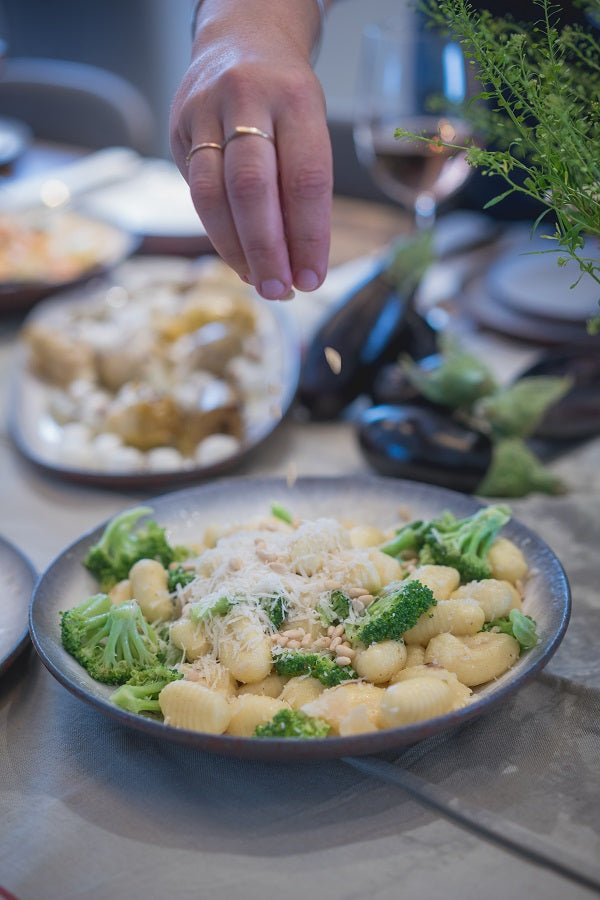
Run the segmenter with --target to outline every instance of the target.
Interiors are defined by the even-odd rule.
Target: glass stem
[[[437,206],[434,196],[429,192],[423,192],[417,196],[414,206],[415,222],[418,231],[426,231],[431,229],[435,223]]]

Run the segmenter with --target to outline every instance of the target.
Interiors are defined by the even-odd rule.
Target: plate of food
[[[160,496],[139,507],[128,508],[67,547],[41,576],[31,602],[31,630],[34,646],[52,675],[77,697],[124,726],[199,750],[246,758],[311,760],[377,753],[403,747],[492,711],[545,665],[563,638],[570,614],[570,590],[564,571],[554,552],[503,505],[486,506],[465,495],[421,483],[383,478],[315,478],[288,481],[274,478],[226,478]]]
[[[29,606],[32,592],[37,576],[33,566],[26,556],[9,541],[0,536],[0,582],[2,590],[0,592],[0,675],[14,662],[24,649],[29,640],[28,621]]]
[[[212,476],[238,464],[278,426],[295,396],[301,352],[282,306],[264,301],[217,257],[209,256],[193,261],[176,257],[137,257],[119,266],[108,278],[89,285],[87,290],[57,297],[40,304],[25,321],[10,395],[9,424],[14,442],[31,462],[69,480],[119,488],[145,488]]]
[[[40,207],[16,212],[0,212],[0,313],[24,312],[44,297],[105,272],[132,254],[139,244],[139,238],[117,226],[82,214],[73,210],[45,208]]]

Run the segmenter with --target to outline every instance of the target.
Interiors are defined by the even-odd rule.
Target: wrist
[[[270,0],[224,0],[195,0],[192,10],[190,23],[192,43],[205,31],[219,30],[219,22],[224,23],[230,18],[238,24],[246,14],[248,23],[260,30],[263,22],[269,21],[272,11]],[[288,31],[293,34],[298,43],[303,43],[308,48],[311,65],[315,64],[321,46],[327,9],[334,0],[293,0],[289,9],[282,12]],[[261,8],[265,6],[265,18],[261,21]]]

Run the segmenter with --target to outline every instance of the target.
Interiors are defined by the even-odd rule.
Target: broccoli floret
[[[244,599],[243,595],[236,595],[231,597],[223,596],[211,601],[201,600],[191,606],[190,611],[190,618],[195,622],[201,622],[213,617],[226,615],[233,607]],[[281,596],[260,598],[258,602],[273,624],[275,628],[279,628],[287,614],[287,605],[285,599]]]
[[[172,681],[180,679],[184,676],[176,670],[163,665],[159,665],[147,669],[139,670],[110,696],[111,702],[120,708],[136,714],[161,714],[158,697],[163,688]]]
[[[317,679],[327,687],[335,686],[345,681],[356,679],[359,675],[349,666],[340,666],[329,657],[316,653],[307,653],[300,651],[284,651],[275,655],[273,661],[275,670],[279,674],[294,677],[305,675],[309,675]]]
[[[106,595],[100,594],[86,600],[76,607],[61,614],[61,637],[64,648],[84,667],[95,680],[113,684],[123,684],[139,669],[151,667],[164,662],[164,647],[153,629],[145,620],[135,599],[114,607]]]
[[[396,581],[386,586],[366,610],[363,617],[357,623],[346,623],[345,628],[346,637],[353,643],[360,643],[368,645],[386,640],[399,640],[403,634],[413,626],[422,614],[435,605],[436,601],[431,590],[416,580]]]
[[[114,607],[110,597],[102,592],[88,597],[77,606],[61,614],[61,639],[63,647],[72,655],[76,657],[80,649],[99,628],[103,628],[108,618],[108,613]]]
[[[167,586],[170,593],[174,592],[177,588],[179,586],[183,588],[196,578],[196,573],[190,569],[185,569],[179,564],[169,569],[167,575]]]
[[[342,591],[336,590],[331,592],[329,596],[326,600],[319,604],[318,611],[322,624],[326,626],[343,623],[348,617],[350,613],[350,598]]]
[[[484,625],[483,631],[509,634],[515,638],[520,644],[521,652],[532,648],[539,642],[540,637],[537,631],[537,623],[532,617],[524,614],[520,611],[516,609],[512,609],[507,617],[503,617],[495,620]]]
[[[396,534],[394,538],[378,548],[388,555],[395,557],[407,555],[417,555],[423,546],[425,536],[430,526],[429,521],[416,520],[396,530]]]
[[[497,505],[483,508],[471,516],[461,519],[457,519],[447,511],[437,520],[432,523],[424,538],[424,545],[419,554],[419,563],[424,564],[445,565],[457,569],[463,582],[483,580],[490,577],[491,570],[487,560],[488,551],[499,530],[510,520],[510,512],[507,506]]]
[[[283,709],[276,713],[272,720],[266,724],[257,726],[254,733],[256,737],[291,738],[309,739],[326,737],[330,730],[329,724],[321,719],[311,717],[300,710],[294,709]]]
[[[97,579],[102,590],[107,591],[120,580],[127,578],[130,568],[141,559],[155,559],[167,567],[173,562],[185,558],[191,554],[186,547],[173,547],[167,542],[165,529],[152,520],[147,522],[144,529],[135,530],[136,524],[141,517],[153,513],[150,507],[136,507],[113,518],[107,525],[99,541],[89,548],[83,564]]]
[[[216,599],[207,601],[202,599],[190,607],[189,616],[192,621],[196,623],[205,621],[213,617],[226,615],[238,601],[234,598],[223,596]]]
[[[280,628],[287,614],[287,605],[284,597],[280,596],[261,598],[260,603],[267,614],[270,620],[276,629]]]

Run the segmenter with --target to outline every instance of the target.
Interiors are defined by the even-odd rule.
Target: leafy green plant
[[[593,30],[580,26],[558,26],[560,6],[548,0],[528,0],[540,9],[539,19],[534,24],[524,24],[507,17],[496,17],[486,10],[476,10],[468,0],[420,0],[419,5],[433,26],[441,27],[460,43],[483,88],[466,112],[488,143],[488,149],[471,144],[467,148],[467,161],[485,175],[500,176],[508,187],[486,204],[487,208],[518,192],[540,203],[542,210],[533,227],[534,232],[544,220],[552,223],[555,232],[548,235],[550,252],[556,252],[558,265],[564,266],[571,258],[580,266],[573,287],[586,275],[596,281],[600,298],[600,253],[588,248],[600,248],[600,42]],[[441,141],[397,129],[396,136],[437,143]],[[596,15],[600,12],[600,0],[589,0],[581,5]],[[600,331],[600,315],[589,323],[590,332]]]

